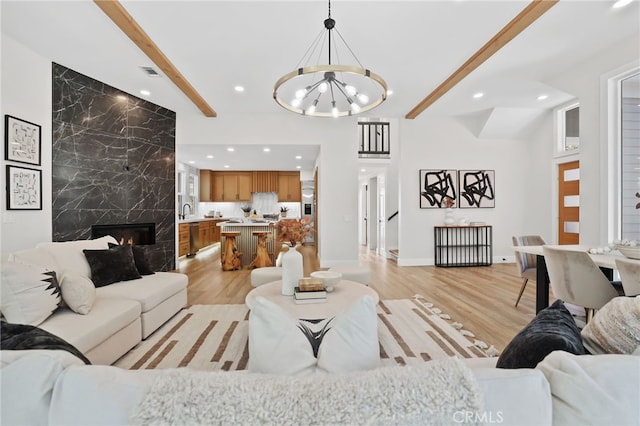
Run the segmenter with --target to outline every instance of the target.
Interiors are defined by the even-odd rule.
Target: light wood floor
[[[451,316],[452,320],[460,322],[480,340],[494,345],[501,351],[508,343],[535,315],[535,282],[529,282],[517,309],[514,305],[522,280],[517,276],[515,264],[497,264],[487,267],[444,268],[432,266],[398,267],[395,261],[382,258],[362,246],[360,253],[360,262],[369,266],[372,271],[371,287],[379,293],[381,299],[393,299],[410,298],[417,293]],[[252,288],[249,281],[250,270],[232,271],[222,271],[220,263],[220,249],[218,244],[199,252],[193,259],[180,258],[178,270],[189,276],[188,304],[243,304],[246,295]]]

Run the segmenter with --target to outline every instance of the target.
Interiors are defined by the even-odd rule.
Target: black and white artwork
[[[453,207],[457,198],[456,191],[456,183],[457,179],[456,170],[434,169],[422,169],[419,171],[420,181],[420,208],[440,208]]]
[[[7,197],[7,210],[42,210],[42,184],[41,171],[38,170],[8,165],[6,167]]]
[[[5,160],[35,165],[41,165],[41,126],[13,117],[9,115],[5,115]]]
[[[458,170],[459,194],[459,208],[495,208],[495,172],[492,170]]]

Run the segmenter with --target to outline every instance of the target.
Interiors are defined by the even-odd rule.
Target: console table
[[[488,225],[472,225],[464,226],[434,226],[434,243],[435,265],[442,267],[479,266],[488,266],[492,264],[492,226]]]

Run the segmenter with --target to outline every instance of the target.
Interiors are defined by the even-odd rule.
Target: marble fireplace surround
[[[52,123],[52,179],[53,241],[66,241],[91,238],[91,225],[154,223],[156,228],[155,244],[148,246],[149,264],[155,271],[175,270],[175,112],[136,97],[58,64],[52,63],[53,100]]]

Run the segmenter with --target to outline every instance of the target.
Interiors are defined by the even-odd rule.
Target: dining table
[[[550,282],[549,278],[542,245],[531,245],[529,246],[513,246],[513,251],[521,253],[532,254],[537,256],[536,269],[536,313],[549,306],[549,286]],[[616,259],[628,259],[617,250],[612,250],[608,252],[598,253],[591,253],[590,248],[582,245],[546,245],[548,247],[587,252],[596,265],[600,268],[609,280],[613,280],[613,273],[616,268]],[[632,261],[640,264],[640,259],[630,259]]]

